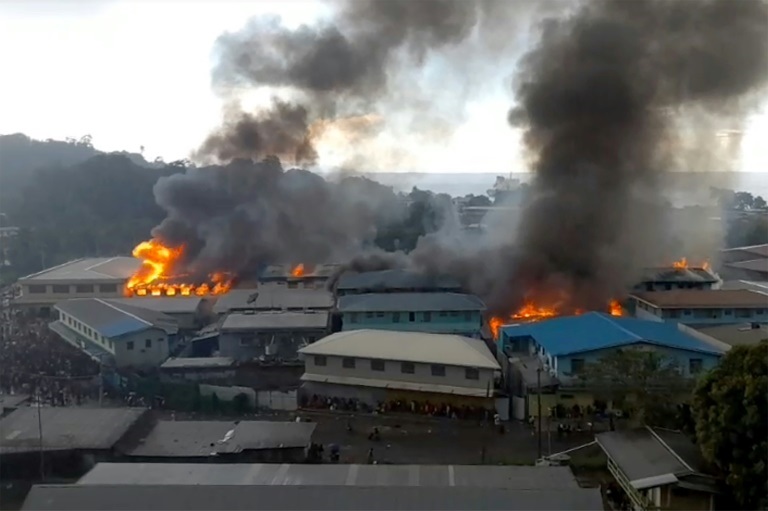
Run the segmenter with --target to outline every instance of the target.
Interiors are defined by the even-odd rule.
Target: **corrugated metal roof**
[[[741,269],[758,272],[768,273],[768,258],[761,258],[759,259],[736,262],[728,263],[727,262],[726,266]]]
[[[712,272],[704,268],[684,268],[663,267],[659,268],[649,268],[645,270],[642,282],[669,283],[689,282],[694,283],[715,283],[719,280]]]
[[[410,511],[420,510],[453,511],[463,510],[516,511],[528,510],[537,511],[602,511],[603,505],[599,489],[535,490],[522,491],[517,490],[457,487],[427,489],[422,487],[305,486],[241,486],[205,485],[167,486],[112,485],[92,486],[64,485],[39,485],[32,488],[22,508],[25,511],[94,511],[106,509],[116,511],[184,509],[188,511],[209,510],[238,510],[259,508],[280,511],[312,510],[377,511],[391,510]]]
[[[704,326],[695,329],[702,333],[714,338],[731,346],[748,345],[746,346],[759,344],[764,339],[768,339],[768,324],[750,323],[734,324],[711,326]]]
[[[134,448],[130,451],[129,456],[154,457],[204,457],[250,450],[304,447],[309,446],[316,424],[303,422],[241,421],[237,422],[221,421],[159,421],[147,436]]]
[[[461,291],[461,284],[451,276],[432,276],[412,271],[392,269],[380,271],[358,273],[350,272],[345,273],[338,279],[337,290],[362,290],[374,292],[392,289],[418,289],[426,291],[432,290]]]
[[[512,490],[559,490],[580,488],[569,467],[454,465],[369,465],[347,464],[332,465],[292,464],[239,464],[143,463],[100,463],[78,481],[78,485],[124,484],[129,485],[193,485],[204,484],[318,486],[380,486],[393,487],[408,486],[445,488],[452,487],[504,488]]]
[[[159,312],[123,304],[115,304],[102,299],[94,298],[65,300],[56,304],[57,309],[75,318],[107,338],[113,338],[151,328],[159,328],[170,334],[176,333],[178,329],[178,323],[174,318]]]
[[[305,372],[301,377],[301,381],[307,382],[324,383],[353,386],[403,390],[410,391],[478,397],[491,397],[492,390],[488,388],[466,387],[434,384],[432,383],[420,383],[397,380],[386,380],[380,379],[309,373]]]
[[[302,354],[365,358],[460,366],[494,369],[500,369],[499,365],[483,341],[455,335],[450,335],[374,330],[367,330],[346,331],[335,333],[299,350]]]
[[[591,312],[582,315],[556,318],[533,323],[503,326],[501,330],[504,338],[521,337],[531,337],[551,355],[558,356],[640,343],[648,343],[686,350],[720,355],[724,352],[713,346],[679,330],[676,324],[613,316],[597,312]]]
[[[264,330],[287,329],[323,329],[327,327],[329,313],[318,311],[292,312],[275,312],[271,311],[263,312],[258,311],[254,313],[231,313],[225,317],[220,329],[221,331],[244,330]]]
[[[29,281],[65,281],[70,282],[90,280],[97,281],[104,281],[115,280],[119,281],[126,280],[140,268],[141,261],[132,257],[113,257],[109,258],[87,258],[74,260],[39,272],[20,279],[20,282]]]
[[[144,409],[126,408],[91,408],[69,407],[23,407],[16,410],[0,421],[0,452],[31,452],[39,450],[39,438],[38,409],[41,414],[43,434],[43,445],[45,450],[80,449],[109,449],[148,411]]]
[[[479,298],[473,295],[457,293],[374,293],[370,294],[347,295],[338,298],[338,309],[343,312],[370,312],[411,311],[485,311],[485,305]]]
[[[715,290],[678,290],[634,293],[634,297],[657,307],[674,308],[719,308],[728,307],[733,308],[748,307],[763,307],[768,308],[768,294],[746,289],[732,289],[728,290],[719,289]]]
[[[758,245],[746,246],[740,247],[736,247],[728,249],[723,249],[720,251],[724,253],[741,252],[745,252],[749,253],[766,258],[768,258],[768,244],[762,244]]]
[[[610,456],[632,483],[667,475],[682,476],[693,473],[652,434],[650,430],[644,428],[630,431],[616,431],[603,433],[596,435],[596,440],[603,450]]]
[[[213,309],[215,313],[222,314],[234,309],[276,310],[331,309],[334,302],[333,294],[326,290],[314,289],[290,289],[270,287],[262,287],[257,289],[235,289],[219,297]]]
[[[178,296],[174,297],[139,297],[108,299],[103,301],[120,306],[125,305],[168,314],[172,314],[187,313],[192,314],[196,312],[203,298],[196,296]]]

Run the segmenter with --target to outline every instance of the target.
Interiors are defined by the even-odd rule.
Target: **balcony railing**
[[[637,510],[644,511],[655,511],[661,509],[649,499],[643,495],[636,489],[632,485],[628,479],[610,457],[608,457],[607,466],[610,472],[625,492]]]

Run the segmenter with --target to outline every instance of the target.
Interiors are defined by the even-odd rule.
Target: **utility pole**
[[[538,417],[538,459],[542,459],[542,410],[541,389],[541,374],[542,370],[540,366],[537,370],[537,395]]]
[[[45,480],[44,454],[43,439],[43,432],[41,411],[42,405],[42,373],[38,380],[37,403],[38,410],[37,411],[38,419],[39,441],[39,458],[40,466],[39,466],[41,482]]]

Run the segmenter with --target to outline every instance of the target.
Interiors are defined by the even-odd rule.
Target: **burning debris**
[[[189,283],[181,280],[189,275],[177,273],[185,254],[185,246],[171,247],[166,246],[157,239],[142,242],[135,247],[132,253],[134,257],[142,260],[142,264],[137,272],[126,283],[125,292],[126,296],[196,296],[217,295],[225,293],[231,288],[232,282],[231,276],[223,272],[212,273],[209,277],[209,282]]]
[[[708,261],[704,261],[697,266],[695,265],[690,265],[686,257],[684,257],[672,263],[672,267],[679,270],[688,269],[702,269],[707,271],[711,271],[711,267]]]
[[[304,264],[301,263],[297,265],[291,270],[291,276],[294,277],[303,277],[305,273],[305,268]]]

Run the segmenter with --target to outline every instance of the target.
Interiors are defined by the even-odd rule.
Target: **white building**
[[[137,367],[153,367],[161,365],[169,356],[170,344],[174,343],[178,329],[177,322],[172,318],[161,313],[127,305],[110,303],[106,300],[93,298],[68,300],[56,304],[55,309],[59,319],[50,324],[50,328],[67,341],[106,363],[111,358],[118,367],[132,366]]]
[[[299,350],[305,361],[305,373],[302,377],[304,395],[355,399],[373,406],[380,402],[392,401],[469,404],[491,408],[495,377],[501,368],[483,341],[462,336],[375,330],[353,330],[333,334]]]
[[[13,302],[19,307],[35,309],[47,314],[57,302],[73,298],[118,298],[123,296],[123,289],[127,280],[140,268],[141,261],[132,257],[113,257],[109,258],[88,258],[75,260],[19,279],[18,284],[22,293]]]

